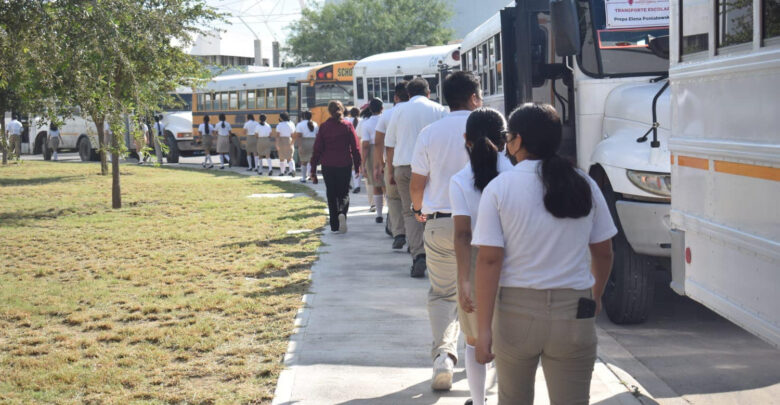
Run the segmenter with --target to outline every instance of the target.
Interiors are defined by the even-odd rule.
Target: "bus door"
[[[288,83],[287,88],[287,111],[290,117],[291,122],[296,123],[296,125],[299,120],[300,106],[301,105],[300,98],[300,83]]]

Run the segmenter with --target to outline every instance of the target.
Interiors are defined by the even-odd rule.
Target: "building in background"
[[[269,57],[263,57],[261,44],[251,36],[235,32],[215,32],[208,34],[202,34],[197,37],[188,53],[195,56],[205,64],[229,67],[242,66],[271,66],[273,62]]]

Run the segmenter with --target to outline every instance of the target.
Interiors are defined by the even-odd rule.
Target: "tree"
[[[58,80],[52,65],[48,63],[48,50],[43,46],[51,36],[50,26],[45,24],[46,16],[43,0],[11,0],[0,2],[0,151],[3,155],[2,163],[7,165],[7,144],[5,122],[2,118],[6,111],[47,111],[54,113],[54,104],[51,97]]]
[[[209,28],[208,24],[222,17],[200,0],[61,0],[48,5],[49,17],[58,36],[52,48],[65,84],[59,88],[58,98],[65,103],[80,107],[95,123],[101,151],[101,174],[107,174],[106,151],[110,151],[112,158],[112,207],[121,209],[121,193],[119,171],[119,159],[126,151],[120,137],[125,131],[123,117],[148,117],[157,110],[169,92],[180,86],[192,86],[200,79],[207,77],[208,73],[202,65],[184,51],[183,46],[191,43],[193,37]],[[111,138],[107,140],[103,128],[107,121],[111,129]]]
[[[452,38],[453,31],[445,27],[453,13],[447,0],[345,0],[338,3],[327,3],[323,6],[303,10],[301,19],[291,24],[287,50],[297,62],[310,61],[324,61],[359,59],[378,53],[401,50],[408,46],[417,44],[432,45],[444,44]]]

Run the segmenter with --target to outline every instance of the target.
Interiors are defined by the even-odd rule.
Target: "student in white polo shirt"
[[[406,239],[403,218],[401,212],[401,200],[395,182],[391,182],[389,178],[393,168],[386,163],[385,154],[385,146],[384,141],[389,123],[392,117],[394,110],[409,100],[406,81],[401,81],[396,84],[394,98],[394,106],[383,111],[377,123],[374,140],[373,173],[375,182],[384,182],[388,209],[386,231],[393,238],[392,249],[402,249],[406,243]]]
[[[454,245],[457,262],[458,298],[458,318],[461,329],[466,338],[465,363],[467,379],[473,404],[484,404],[487,366],[477,362],[475,349],[477,333],[474,290],[475,267],[477,254],[476,249],[471,246],[471,237],[477,218],[477,213],[482,191],[498,174],[512,168],[512,164],[503,152],[506,123],[500,112],[489,108],[480,108],[471,113],[466,124],[466,146],[469,156],[469,162],[451,178],[449,190],[454,229]]]
[[[482,105],[480,83],[472,73],[459,71],[448,76],[443,83],[443,94],[451,109],[449,114],[424,128],[417,139],[411,163],[412,174],[410,187],[413,209],[417,222],[425,223],[424,241],[430,286],[428,293],[428,309],[433,338],[432,356],[434,360],[432,388],[436,390],[450,390],[452,383],[453,367],[457,360],[457,344],[459,328],[457,317],[457,266],[453,238],[453,222],[449,194],[450,178],[461,170],[469,159],[465,145],[466,122],[471,112]]]
[[[305,111],[301,113],[302,120],[296,126],[296,131],[294,134],[294,142],[297,148],[301,167],[302,176],[299,182],[306,183],[306,177],[311,169],[309,162],[310,162],[313,152],[313,148],[317,133],[319,129],[317,123],[313,121],[313,114],[309,111]]]
[[[201,141],[204,152],[204,160],[202,163],[202,167],[209,169],[213,168],[213,163],[211,157],[211,151],[213,144],[214,134],[215,128],[210,122],[210,118],[207,114],[203,118],[203,123],[198,126],[198,132],[201,137]]]
[[[423,224],[416,221],[411,209],[412,204],[410,190],[410,186],[412,174],[411,164],[416,141],[422,129],[445,116],[447,112],[446,108],[427,98],[430,92],[427,80],[417,77],[406,86],[411,97],[409,102],[397,107],[390,121],[386,137],[384,141],[387,154],[387,160],[393,168],[393,172],[390,177],[390,182],[396,182],[401,200],[402,215],[404,219],[405,233],[413,259],[410,273],[411,277],[419,278],[425,276],[426,264],[426,256],[423,244]]]
[[[24,129],[22,124],[19,120],[18,114],[13,114],[12,119],[6,127],[6,131],[10,137],[10,142],[8,147],[9,151],[15,156],[17,161],[20,160],[21,152],[21,137]]]
[[[256,170],[259,162],[259,158],[256,154],[257,150],[257,144],[258,140],[256,130],[257,123],[254,118],[254,114],[247,114],[247,120],[243,126],[247,138],[246,143],[247,167],[246,171],[251,171]]]
[[[48,134],[48,141],[47,145],[51,152],[51,160],[56,161],[58,160],[58,150],[60,142],[60,131],[56,123],[51,123],[49,127]]]
[[[287,174],[293,177],[295,176],[295,164],[293,160],[293,141],[292,136],[295,131],[295,127],[290,121],[290,117],[285,111],[280,114],[280,120],[275,129],[277,134],[276,143],[277,151],[279,155],[280,163],[280,176]]]
[[[368,188],[367,193],[376,212],[375,223],[383,223],[384,182],[376,180],[373,173],[374,167],[373,161],[374,157],[374,147],[376,132],[376,127],[383,110],[383,101],[375,97],[370,100],[367,109],[370,113],[369,117],[361,121],[358,133],[361,143],[361,153],[363,161],[363,170]]]
[[[217,136],[217,153],[220,154],[220,160],[221,162],[220,169],[224,170],[225,166],[225,163],[232,167],[232,163],[229,156],[230,148],[230,135],[232,128],[230,124],[226,120],[225,114],[219,114],[219,121],[216,126]]]
[[[562,139],[562,123],[553,106],[527,103],[515,110],[509,118],[506,150],[517,163],[511,170],[502,173],[485,188],[480,203],[472,245],[479,247],[476,276],[477,317],[478,323],[477,361],[484,364],[495,358],[499,383],[499,404],[533,404],[535,376],[540,359],[552,404],[588,404],[591,378],[596,355],[595,315],[600,311],[602,295],[612,267],[611,239],[617,232],[604,198],[596,183],[557,153]]]
[[[266,122],[267,118],[265,114],[261,114],[259,117],[259,122],[256,128],[256,134],[258,139],[257,146],[257,152],[258,158],[262,160],[258,166],[257,171],[258,175],[263,175],[262,168],[267,160],[268,175],[271,176],[273,171],[271,155],[270,155],[272,148],[275,143],[274,139],[271,135],[272,131],[271,125]]]

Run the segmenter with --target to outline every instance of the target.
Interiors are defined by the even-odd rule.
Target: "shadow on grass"
[[[302,240],[310,236],[306,234],[300,234],[296,235],[290,235],[274,239],[266,240],[261,240],[259,239],[253,240],[232,242],[227,244],[220,245],[219,248],[242,248],[250,246],[267,247],[278,245],[296,245],[302,242]]]
[[[79,212],[79,209],[75,208],[68,208],[60,209],[51,208],[34,211],[24,211],[0,212],[0,226],[27,226],[31,222],[40,220],[55,219],[59,217],[77,214],[81,216],[85,216],[94,214],[94,211],[84,212]]]
[[[158,169],[195,172],[209,174],[215,177],[230,177],[246,179],[265,179],[267,184],[272,185],[281,189],[280,193],[304,194],[315,199],[317,197],[316,192],[310,188],[303,185],[286,181],[278,180],[273,177],[263,176],[255,176],[242,174],[231,171],[213,170],[207,170],[195,167],[175,166],[168,166],[165,165],[158,167]]]
[[[0,178],[0,187],[7,187],[30,186],[45,185],[53,183],[74,181],[84,176],[73,175],[71,176],[38,177],[32,178],[24,178],[20,179],[8,178]]]
[[[326,215],[325,213],[317,211],[318,212],[312,212],[308,209],[298,210],[299,211],[305,211],[303,212],[299,212],[283,216],[277,218],[277,220],[302,220],[310,218],[319,217],[325,217]]]
[[[258,298],[256,299],[272,296],[286,295],[293,294],[303,294],[309,287],[310,280],[306,279],[302,279],[293,283],[278,286],[270,288],[265,288],[244,294],[248,298]]]

